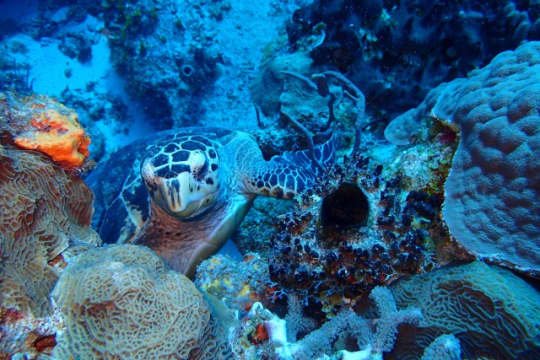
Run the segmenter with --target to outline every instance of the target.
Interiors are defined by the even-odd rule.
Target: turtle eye
[[[208,162],[204,153],[199,150],[194,150],[189,159],[190,166],[191,168],[191,172],[196,180],[201,180],[204,176],[208,169]]]

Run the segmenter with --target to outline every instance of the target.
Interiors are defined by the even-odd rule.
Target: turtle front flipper
[[[269,161],[262,161],[254,164],[247,173],[243,181],[244,185],[244,191],[250,193],[286,199],[291,199],[311,188],[326,176],[326,172],[333,164],[335,160],[335,137],[331,136],[329,140],[314,147],[313,151],[309,150],[305,150],[292,152],[286,152],[281,155],[272,157]]]

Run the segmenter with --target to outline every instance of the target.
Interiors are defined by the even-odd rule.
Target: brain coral
[[[35,316],[44,316],[49,310],[47,297],[58,277],[58,269],[53,265],[59,256],[72,244],[79,243],[97,244],[100,238],[89,226],[92,213],[92,193],[80,178],[72,176],[54,164],[42,154],[24,151],[4,145],[0,160],[0,254],[2,258],[0,269],[3,281],[0,282],[1,306],[11,308]]]
[[[426,274],[414,276],[408,280],[399,282],[391,288],[399,308],[414,306],[419,307],[424,317],[424,322],[418,333],[411,331],[408,337],[410,342],[408,346],[400,339],[394,353],[400,359],[412,359],[414,353],[421,354],[424,348],[437,336],[451,333],[458,337],[462,347],[464,358],[517,359],[537,359],[537,355],[540,350],[540,296],[534,288],[507,270],[478,261],[465,265],[443,269]]]
[[[39,349],[27,348],[36,344],[31,340],[49,333],[42,326],[51,312],[48,296],[56,281],[69,246],[71,251],[100,243],[98,235],[90,228],[93,195],[90,190],[78,176],[64,170],[45,155],[38,152],[22,150],[10,143],[10,137],[2,121],[4,118],[0,115],[0,326],[0,359],[3,351],[12,354],[17,351],[34,351]]]
[[[395,119],[385,130],[385,135],[389,141],[398,144],[406,144],[414,133],[412,129],[420,129],[419,123],[428,116],[442,121],[459,130],[461,140],[454,156],[452,167],[445,184],[445,200],[443,208],[443,216],[453,236],[468,250],[475,255],[509,264],[520,270],[529,272],[534,276],[539,276],[540,262],[540,164],[540,42],[529,42],[512,51],[507,51],[497,55],[487,67],[471,72],[467,79],[459,79],[441,85],[431,91],[420,106]]]
[[[93,249],[79,256],[65,269],[52,294],[52,298],[61,311],[65,328],[57,337],[58,343],[53,352],[57,358],[106,359],[219,359],[227,357],[225,343],[220,341],[216,332],[217,327],[211,315],[209,307],[191,281],[185,276],[168,269],[160,258],[147,248],[134,245],[117,245]]]
[[[10,132],[15,144],[24,149],[38,150],[48,155],[56,162],[67,168],[81,167],[89,154],[88,147],[90,143],[90,139],[79,124],[77,114],[71,109],[46,96],[37,96],[25,97],[10,93],[0,93],[0,113],[4,120],[3,124]]]

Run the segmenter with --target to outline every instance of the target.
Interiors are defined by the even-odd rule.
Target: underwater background
[[[450,360],[465,359],[540,359],[540,0],[431,1],[413,0],[80,0],[0,0],[0,359],[344,359]]]

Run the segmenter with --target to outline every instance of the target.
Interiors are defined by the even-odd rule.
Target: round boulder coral
[[[540,203],[538,199],[540,195],[540,86],[540,42],[531,42],[522,45],[514,51],[506,51],[496,56],[488,66],[471,72],[467,79],[457,79],[449,83],[443,83],[429,93],[423,103],[393,120],[385,130],[385,135],[388,140],[398,145],[408,144],[418,133],[419,125],[428,117],[446,124],[458,131],[460,139],[445,186],[445,199],[442,212],[451,234],[473,255],[523,271],[535,277],[540,278]]]
[[[216,327],[208,306],[201,294],[187,277],[168,269],[162,260],[150,250],[144,247],[132,245],[118,245],[91,250],[79,256],[65,269],[51,296],[60,310],[65,328],[59,333],[54,353],[58,358],[113,359],[218,359],[226,356],[225,344],[219,341],[216,335]]]

